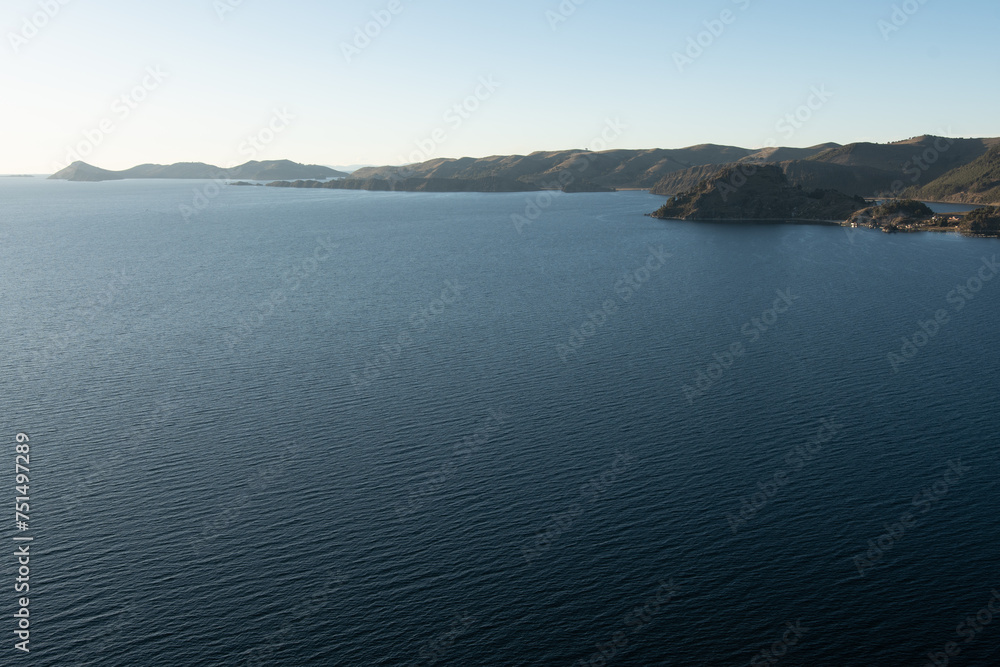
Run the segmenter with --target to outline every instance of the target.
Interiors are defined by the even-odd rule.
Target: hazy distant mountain
[[[975,160],[948,172],[924,186],[908,190],[905,196],[934,201],[946,201],[964,203],[1000,203],[1000,145],[994,145],[991,149]]]
[[[106,170],[93,166],[81,161],[77,161],[72,163],[67,167],[48,177],[50,179],[77,181],[100,181],[121,179],[126,177],[118,175],[122,172],[117,172]]]
[[[233,168],[225,169],[203,163],[178,163],[170,165],[142,164],[123,171],[110,171],[77,161],[49,177],[51,179],[94,182],[98,181],[132,179],[197,179],[238,178],[250,180],[328,179],[345,177],[349,174],[326,167],[317,165],[305,165],[286,160],[252,161]]]
[[[372,167],[378,165],[366,164],[356,164],[352,165],[328,165],[333,169],[349,174],[366,167]]]

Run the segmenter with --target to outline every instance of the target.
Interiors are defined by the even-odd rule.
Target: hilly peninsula
[[[808,222],[813,223],[840,224],[856,212],[867,207],[863,197],[849,195],[833,190],[821,189],[807,190],[791,184],[781,166],[744,164],[724,167],[692,188],[673,197],[651,216],[656,218],[707,221],[740,221],[758,223]]]
[[[236,178],[266,181],[282,179],[326,179],[347,177],[346,173],[318,165],[305,165],[287,160],[275,160],[273,161],[251,161],[235,167],[226,169],[203,163],[177,163],[169,165],[145,164],[120,171],[112,171],[99,168],[81,161],[77,161],[49,177],[50,179],[89,182],[130,179],[219,179]]]

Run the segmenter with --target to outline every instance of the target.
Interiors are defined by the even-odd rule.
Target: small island
[[[971,211],[964,216],[959,226],[959,230],[965,235],[987,237],[1000,237],[1000,206],[988,206]]]
[[[959,216],[936,215],[926,204],[913,200],[891,200],[878,205],[871,206],[856,212],[848,220],[846,224],[851,227],[864,227],[881,230],[886,233],[921,231],[958,231]]]
[[[739,221],[755,223],[780,223],[841,224],[856,212],[866,207],[866,201],[860,196],[850,196],[835,190],[824,189],[806,190],[790,184],[784,171],[777,165],[744,163],[723,168],[691,189],[675,196],[651,215],[656,218],[698,221]]]

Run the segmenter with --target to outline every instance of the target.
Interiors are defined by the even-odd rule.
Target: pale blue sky
[[[349,63],[341,50],[376,12],[388,10],[393,0],[326,2],[318,0],[144,0],[6,0],[0,10],[0,118],[4,132],[0,173],[52,173],[76,147],[87,162],[115,170],[143,162],[203,161],[221,165],[277,157],[319,164],[396,163],[415,157],[479,156],[594,146],[608,118],[628,126],[610,148],[673,148],[702,143],[807,146],[826,141],[891,141],[925,133],[977,136],[1000,136],[1000,91],[995,84],[1000,58],[995,36],[1000,10],[995,0],[793,2],[789,0],[710,0],[706,2],[564,0],[576,10],[553,28],[545,12],[559,12],[560,0],[508,0],[499,4],[448,0],[398,0],[399,13]],[[679,69],[674,57],[726,10],[732,11],[718,36],[701,35],[705,51]],[[831,93],[797,129],[777,122],[809,101],[813,87]],[[886,39],[878,21],[891,21],[894,4],[913,11]],[[47,4],[59,9],[34,35],[23,26]],[[447,111],[478,91],[481,97],[463,117]],[[146,80],[143,101],[115,101]],[[146,73],[148,67],[168,74],[160,83]],[[295,116],[289,121],[274,121],[274,109]],[[500,85],[492,92],[480,84],[481,76]],[[245,142],[257,135],[258,147]]]

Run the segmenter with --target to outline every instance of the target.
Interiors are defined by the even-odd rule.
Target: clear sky
[[[251,159],[286,159],[327,165],[396,164],[415,158],[477,156],[602,146],[597,140],[610,119],[624,126],[609,148],[675,148],[702,143],[807,146],[823,142],[892,141],[926,133],[968,136],[1000,136],[999,48],[1000,4],[994,0],[840,0],[831,3],[782,0],[507,0],[500,2],[441,0],[129,0],[4,0],[0,14],[0,127],[0,173],[52,173],[73,153],[102,168],[120,169],[146,162],[202,161],[224,166]],[[384,22],[369,25],[370,43],[355,37],[377,18]],[[781,119],[799,112],[794,124]]]

